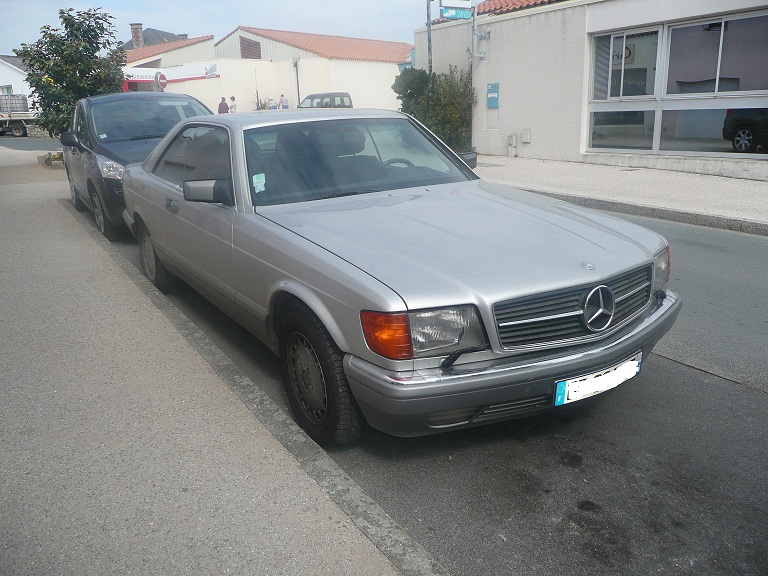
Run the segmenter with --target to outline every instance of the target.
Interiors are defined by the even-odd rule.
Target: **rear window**
[[[90,111],[92,124],[97,141],[104,142],[158,138],[164,137],[176,123],[188,117],[211,114],[208,110],[197,101],[188,98],[140,99],[125,99],[105,100],[92,103]]]

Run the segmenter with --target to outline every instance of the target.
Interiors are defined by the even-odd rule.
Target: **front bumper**
[[[655,343],[673,326],[681,308],[681,299],[668,290],[664,299],[655,302],[646,316],[609,340],[596,343],[579,351],[545,359],[524,361],[507,356],[503,360],[402,373],[389,371],[349,354],[344,358],[344,368],[352,393],[370,425],[385,433],[402,437],[418,436],[454,429],[469,427],[526,416],[554,409],[555,382],[601,370],[621,362],[640,351],[646,361]],[[450,411],[467,412],[465,416],[457,416],[458,421],[450,421]]]

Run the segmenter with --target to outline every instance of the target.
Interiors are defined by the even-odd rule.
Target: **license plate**
[[[555,406],[558,406],[593,396],[611,389],[640,373],[642,357],[642,351],[638,353],[629,359],[619,364],[601,371],[570,379],[557,381],[555,387]]]

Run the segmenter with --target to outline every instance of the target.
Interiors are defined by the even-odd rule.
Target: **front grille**
[[[506,349],[553,347],[577,343],[581,341],[605,337],[627,323],[650,304],[653,268],[651,264],[598,283],[586,285],[511,300],[495,304],[493,310],[501,346]],[[608,328],[598,333],[593,332],[585,325],[583,309],[584,303],[590,291],[603,283],[613,292],[615,301],[615,313]]]
[[[473,419],[473,423],[493,420],[510,417],[517,415],[523,415],[529,412],[552,404],[552,396],[538,396],[532,398],[488,406],[477,417]]]

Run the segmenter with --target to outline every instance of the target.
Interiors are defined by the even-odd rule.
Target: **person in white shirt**
[[[237,108],[237,104],[234,96],[231,96],[230,99],[229,108],[229,112],[231,113],[235,113]]]
[[[288,109],[289,107],[289,102],[287,97],[283,94],[281,94],[280,99],[280,107],[283,109]]]

